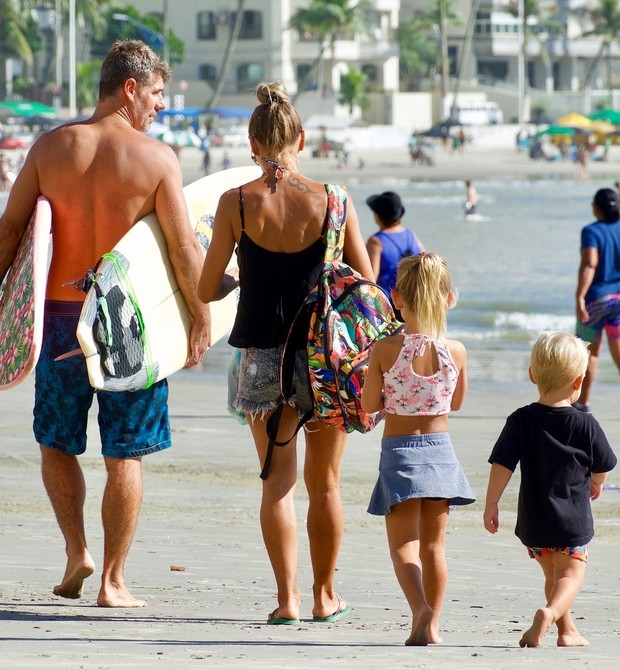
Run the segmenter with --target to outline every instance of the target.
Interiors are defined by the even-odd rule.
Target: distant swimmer
[[[466,218],[471,215],[476,214],[477,201],[478,197],[476,188],[472,184],[471,180],[466,180],[465,182],[467,197],[466,201],[464,205],[465,213]]]

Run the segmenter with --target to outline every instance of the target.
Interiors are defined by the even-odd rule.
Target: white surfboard
[[[189,336],[192,320],[178,285],[168,256],[165,238],[154,213],[137,222],[132,228],[102,260],[96,271],[95,280],[86,297],[77,329],[77,338],[85,355],[90,383],[96,389],[112,391],[136,390],[145,388],[184,367],[189,354]],[[185,187],[184,191],[192,224],[205,251],[211,239],[213,217],[222,192],[257,178],[261,174],[258,167],[250,166],[230,169],[209,175]],[[236,290],[222,300],[211,303],[212,337],[213,344],[229,332],[234,322],[238,298]],[[236,259],[232,258],[228,268],[236,267]]]

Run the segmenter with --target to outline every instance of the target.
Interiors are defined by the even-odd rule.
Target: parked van
[[[471,102],[467,101],[457,101],[456,108],[454,116],[459,123],[465,125],[480,125],[499,124],[503,123],[503,114],[496,102],[480,101]]]

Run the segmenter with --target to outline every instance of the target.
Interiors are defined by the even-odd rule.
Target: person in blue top
[[[375,221],[379,227],[379,231],[368,239],[366,246],[376,281],[385,291],[388,295],[395,286],[396,272],[399,261],[404,257],[417,254],[425,251],[424,245],[411,230],[405,227],[402,223],[405,210],[400,197],[396,192],[387,191],[382,193],[368,197],[366,203],[373,212]]]
[[[597,191],[592,202],[592,208],[596,221],[584,227],[581,232],[581,257],[576,294],[576,314],[577,318],[576,335],[589,344],[590,356],[587,370],[580,395],[574,406],[583,411],[590,411],[590,395],[597,368],[602,345],[602,334],[604,329],[612,358],[620,372],[620,212],[618,206],[618,194],[614,189],[604,188]]]

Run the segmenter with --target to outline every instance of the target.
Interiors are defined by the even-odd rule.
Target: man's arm
[[[190,353],[186,367],[190,367],[201,361],[207,348],[211,345],[211,333],[210,312],[208,306],[201,303],[198,298],[198,283],[203,262],[203,254],[199,243],[190,224],[188,211],[182,188],[182,178],[180,164],[172,153],[173,160],[168,160],[167,171],[158,188],[155,199],[155,208],[161,227],[166,239],[169,257],[180,289],[192,315],[193,323],[190,338]]]

